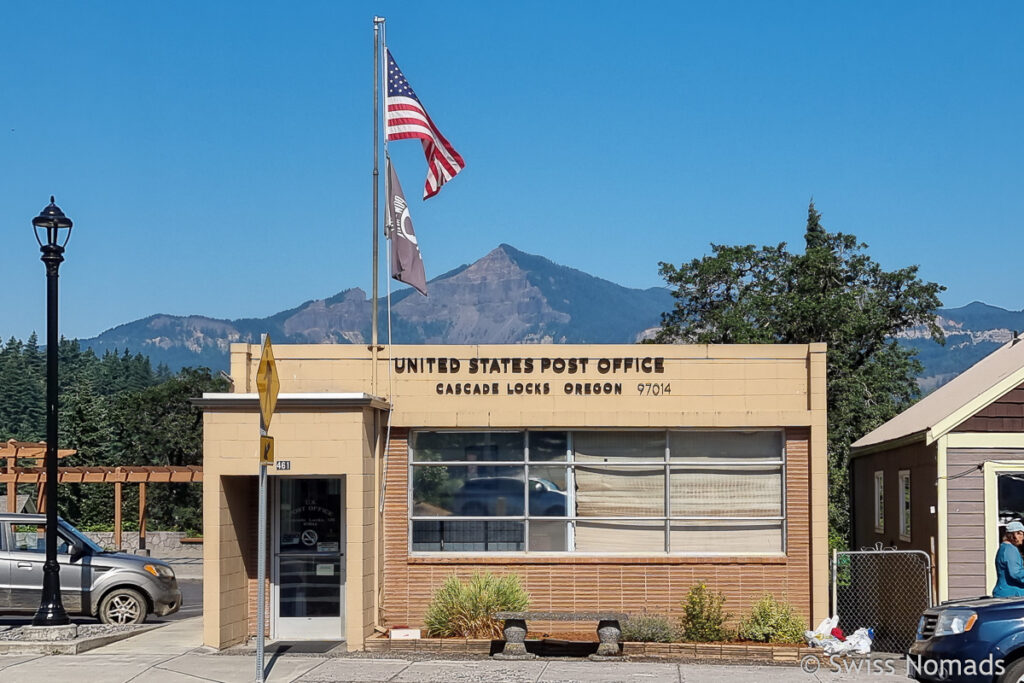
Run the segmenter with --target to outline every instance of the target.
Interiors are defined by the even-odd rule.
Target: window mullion
[[[787,554],[788,538],[787,499],[788,492],[787,479],[787,467],[788,459],[786,434],[784,430],[781,435],[782,440],[781,455],[782,459],[781,472],[781,484],[782,488],[781,513],[783,519],[781,523],[781,536],[782,552]]]
[[[530,451],[530,432],[526,431],[524,435],[524,449],[523,458],[524,478],[523,485],[524,489],[523,528],[523,545],[524,551],[529,552],[530,548],[529,541],[530,536],[529,532],[530,518],[530,465],[529,461]]]
[[[574,432],[570,431],[567,435],[567,447],[566,460],[568,472],[567,473],[567,500],[568,506],[567,513],[568,521],[566,522],[567,544],[567,552],[575,552],[575,544],[576,538],[575,531],[577,506],[576,502],[575,461],[575,457]]]
[[[672,511],[671,507],[670,454],[670,436],[668,430],[665,430],[664,437],[665,444],[664,451],[664,508],[663,513],[665,517],[664,522],[664,534],[665,538],[664,547],[666,553],[671,553],[671,517]]]

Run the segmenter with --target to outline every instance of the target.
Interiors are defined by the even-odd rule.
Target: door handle
[[[17,567],[21,569],[30,569],[33,567],[33,563],[29,562],[20,562],[20,560],[17,564]]]

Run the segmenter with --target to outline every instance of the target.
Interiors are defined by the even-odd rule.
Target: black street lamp
[[[58,272],[73,223],[54,202],[52,195],[49,205],[32,221],[42,254],[41,259],[45,263],[47,282],[47,405],[46,472],[46,514],[45,543],[46,557],[43,569],[43,587],[40,606],[31,623],[35,626],[56,626],[69,624],[70,620],[62,604],[57,551],[58,411]]]

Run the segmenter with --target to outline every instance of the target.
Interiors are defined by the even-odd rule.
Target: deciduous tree
[[[664,314],[661,328],[654,341],[664,343],[766,343],[795,344],[826,342],[830,524],[832,543],[842,546],[849,533],[848,466],[850,443],[909,406],[920,396],[915,377],[922,370],[913,350],[897,344],[895,334],[914,326],[925,325],[936,342],[944,343],[943,334],[934,320],[942,285],[921,280],[914,265],[887,272],[867,254],[867,247],[853,235],[826,232],[812,200],[808,210],[803,253],[792,253],[784,242],[770,247],[711,245],[712,254],[676,266],[662,262],[659,270],[676,297],[675,309]]]

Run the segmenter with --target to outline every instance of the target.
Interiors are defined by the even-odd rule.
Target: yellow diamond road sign
[[[264,429],[268,428],[276,406],[280,385],[276,364],[273,354],[270,336],[266,335],[261,357],[257,372],[256,382],[259,394],[259,400],[262,419]]]
[[[260,464],[274,464],[274,437],[262,436],[260,438]]]

